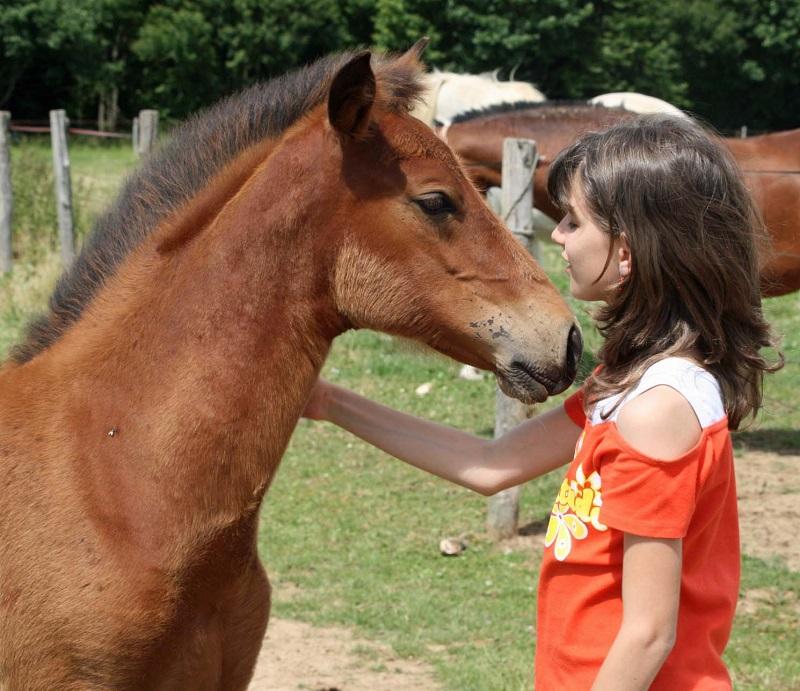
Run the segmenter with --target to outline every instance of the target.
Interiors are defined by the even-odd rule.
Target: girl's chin
[[[570,293],[572,297],[578,300],[588,302],[605,301],[605,297],[599,294],[595,291],[585,291],[571,283],[570,288]]]
[[[570,282],[569,289],[571,296],[577,299],[585,300],[585,292],[582,287],[577,284],[572,274],[568,274],[570,277]]]

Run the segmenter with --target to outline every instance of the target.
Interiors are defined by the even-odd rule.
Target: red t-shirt
[[[565,401],[566,412],[583,430],[552,511],[547,533],[539,583],[535,691],[589,690],[619,630],[622,618],[622,569],[624,532],[655,538],[682,538],[682,571],[676,643],[650,688],[664,691],[731,690],[731,681],[721,657],[730,633],[737,600],[740,569],[738,521],[732,451],[726,416],[704,428],[696,446],[677,460],[662,462],[647,457],[627,444],[612,421],[589,421],[583,412],[582,390]]]

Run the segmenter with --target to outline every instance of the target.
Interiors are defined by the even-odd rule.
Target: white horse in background
[[[470,110],[508,102],[538,102],[546,100],[544,94],[529,83],[520,81],[500,81],[497,77],[497,71],[475,75],[435,70],[425,75],[424,82],[425,88],[420,101],[411,114],[432,127],[434,121],[444,124],[449,123],[457,114]]]
[[[602,105],[609,108],[620,107],[632,112],[641,113],[667,113],[686,118],[686,114],[675,106],[661,99],[635,92],[614,92],[598,95],[588,100],[589,104]]]

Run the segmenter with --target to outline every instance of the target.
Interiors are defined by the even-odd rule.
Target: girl
[[[305,416],[333,422],[412,465],[487,495],[534,478],[571,461],[550,515],[539,584],[536,691],[666,689],[673,691],[731,689],[731,681],[721,656],[729,636],[737,600],[740,562],[736,497],[730,431],[760,408],[763,372],[776,370],[759,353],[773,342],[761,312],[754,238],[764,230],[734,162],[697,123],[672,117],[648,116],[582,137],[554,160],[549,179],[549,193],[567,213],[551,236],[561,248],[574,297],[602,303],[595,317],[605,339],[598,355],[601,364],[563,405],[526,422],[497,440],[482,439],[397,412],[321,380],[314,389]]]

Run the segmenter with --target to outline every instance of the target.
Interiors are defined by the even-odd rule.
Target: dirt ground
[[[388,647],[356,638],[349,629],[329,627],[322,628],[295,621],[271,619],[249,691],[295,691],[299,689],[314,691],[423,691],[438,689],[438,684],[434,681],[431,668],[423,663],[398,659]]]
[[[760,451],[750,451],[736,456],[737,493],[739,504],[742,553],[752,556],[767,559],[777,555],[783,558],[790,569],[800,571],[800,543],[797,539],[797,528],[800,523],[800,456],[793,453],[771,453]]]
[[[341,628],[322,628],[295,621],[272,619],[249,691],[434,691],[440,686],[434,681],[432,668],[422,663],[398,659],[389,647],[356,638],[351,631]],[[795,537],[800,518],[800,454],[756,451],[737,454],[736,465],[742,548],[744,554],[767,559],[780,554],[790,569],[800,570],[800,542]],[[545,521],[528,526],[523,535],[509,542],[505,549],[540,549]],[[745,592],[740,603],[742,611],[750,611],[769,593]]]

